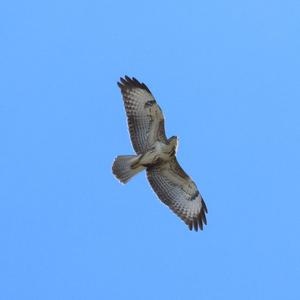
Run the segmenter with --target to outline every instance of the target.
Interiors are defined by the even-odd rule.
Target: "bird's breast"
[[[169,161],[173,152],[173,147],[170,145],[165,144],[159,141],[157,141],[150,150],[149,150],[144,154],[142,156],[139,162],[141,164],[145,166],[163,162],[164,161]]]

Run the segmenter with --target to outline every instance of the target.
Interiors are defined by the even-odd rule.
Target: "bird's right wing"
[[[126,76],[124,78],[120,78],[120,82],[118,82],[118,86],[120,87],[124,102],[132,144],[137,154],[145,153],[158,140],[166,143],[167,139],[165,134],[164,119],[162,112],[155,99],[146,85],[133,78]]]

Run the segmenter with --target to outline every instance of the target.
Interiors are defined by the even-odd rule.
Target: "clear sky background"
[[[300,300],[300,26],[300,1],[275,1],[126,1],[30,1],[2,1],[0,5],[0,144],[0,300],[109,299],[273,299]],[[203,232],[190,232],[185,224],[158,200],[142,173],[127,185],[121,185],[111,174],[111,164],[116,155],[133,153],[129,138],[122,100],[116,81],[125,74],[134,76],[148,85],[165,113],[167,136],[178,135],[180,139],[178,158],[184,169],[196,182],[208,206],[208,224]]]

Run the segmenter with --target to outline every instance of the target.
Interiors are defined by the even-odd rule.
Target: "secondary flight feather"
[[[116,157],[112,167],[114,175],[123,183],[127,183],[133,176],[142,171],[146,170],[148,180],[152,188],[162,202],[168,206],[171,210],[187,224],[190,230],[194,230],[203,229],[203,224],[207,224],[206,217],[207,209],[205,203],[194,182],[185,172],[181,167],[176,159],[177,141],[177,137],[173,136],[168,139],[165,134],[164,117],[161,109],[147,86],[136,79],[126,76],[118,82],[123,98],[131,140],[136,155],[123,155]]]

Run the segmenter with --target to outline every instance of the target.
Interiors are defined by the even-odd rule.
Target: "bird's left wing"
[[[188,225],[190,230],[195,229],[193,230],[203,229],[203,224],[207,224],[205,213],[207,213],[207,209],[205,203],[200,194],[195,184],[189,176],[184,171],[180,166],[175,156],[174,158],[164,164],[156,165],[147,169],[147,176],[151,186],[162,202],[164,203]]]

